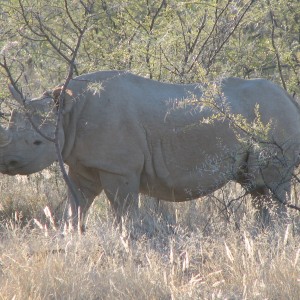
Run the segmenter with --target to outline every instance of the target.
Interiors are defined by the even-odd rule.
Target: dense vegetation
[[[300,34],[299,35],[300,5],[298,0],[281,1],[273,0],[264,1],[242,0],[169,1],[165,0],[153,1],[137,1],[133,0],[115,1],[93,0],[95,1],[53,1],[35,0],[7,0],[1,2],[0,19],[1,24],[0,41],[1,54],[6,56],[16,78],[21,75],[22,85],[29,85],[33,91],[40,87],[49,88],[65,79],[67,70],[80,33],[84,32],[75,63],[77,74],[103,69],[123,69],[158,80],[177,82],[189,82],[200,81],[206,78],[214,79],[219,76],[258,77],[270,78],[288,89],[291,94],[299,94]],[[5,83],[6,74],[1,70],[1,84]]]
[[[56,166],[28,178],[0,176],[0,299],[300,299],[299,283],[300,275],[299,220],[296,212],[292,212],[292,221],[288,224],[275,224],[273,230],[260,232],[256,229],[252,210],[239,187],[230,185],[200,201],[168,206],[169,214],[177,223],[171,231],[165,223],[164,215],[154,216],[154,236],[131,241],[125,237],[112,226],[112,219],[103,194],[95,202],[88,224],[89,230],[85,236],[68,235],[63,238],[43,215],[43,207],[48,206],[53,214],[61,214],[67,193]],[[1,0],[0,8],[0,125],[8,121],[8,113],[14,106],[5,85],[12,79],[27,95],[34,96],[64,81],[73,67],[73,76],[97,70],[121,69],[161,81],[176,82],[205,82],[226,76],[236,76],[244,78],[263,77],[277,82],[297,100],[300,96],[300,2],[296,0],[201,0],[197,1],[161,0],[64,0]],[[292,202],[298,202],[298,187],[295,183]],[[142,213],[149,213],[149,206],[141,209]]]

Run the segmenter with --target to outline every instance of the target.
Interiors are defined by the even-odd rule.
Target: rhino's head
[[[55,120],[56,107],[53,98],[49,93],[45,93],[42,97],[30,100],[26,100],[25,105],[25,109],[16,109],[12,111],[9,123],[7,128],[0,127],[0,172],[6,174],[12,175],[21,174],[21,175],[30,174],[42,170],[54,162],[57,158],[55,148],[55,144],[51,141],[45,138],[45,136],[49,137],[53,139],[54,135],[56,121]],[[14,98],[23,106],[23,101],[20,96],[14,88],[10,86],[10,90]],[[60,145],[63,146],[64,137],[62,129],[59,137]],[[30,115],[30,122],[24,110]],[[38,128],[37,131],[34,127]],[[38,132],[39,130],[43,135]]]

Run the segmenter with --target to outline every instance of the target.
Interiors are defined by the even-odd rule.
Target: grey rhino
[[[148,79],[122,71],[102,71],[79,76],[70,81],[65,97],[59,138],[64,162],[69,166],[69,176],[76,188],[77,200],[69,192],[69,200],[73,222],[77,225],[78,211],[83,222],[87,212],[95,197],[104,189],[119,222],[131,207],[136,207],[139,193],[145,194],[169,201],[184,201],[197,198],[211,193],[231,181],[239,182],[251,195],[264,217],[268,213],[263,199],[270,193],[280,211],[284,211],[284,205],[288,198],[293,171],[298,163],[300,150],[300,113],[296,103],[283,89],[267,80],[260,79],[246,80],[235,78],[224,79],[219,85],[220,91],[219,96],[215,95],[215,102],[219,105],[216,111],[211,105],[206,105],[202,87],[198,84],[185,85],[164,83]],[[54,103],[61,89],[57,87],[52,94],[45,93],[42,97],[26,101],[25,106],[32,116],[30,123],[21,109],[16,109],[12,113],[8,128],[0,127],[0,172],[11,175],[20,174],[30,174],[44,169],[57,159],[54,144],[43,137],[32,126],[33,122],[46,136],[53,136],[56,110]],[[269,133],[269,139],[259,144],[252,142],[253,136],[248,137],[241,126],[235,126],[232,115],[241,116],[250,124],[255,124],[255,108],[258,103],[261,122],[267,124],[271,120],[272,128]],[[10,86],[11,92],[15,99],[22,103],[21,96]],[[223,106],[225,113],[216,118]]]

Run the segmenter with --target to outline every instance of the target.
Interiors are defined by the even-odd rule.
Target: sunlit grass
[[[0,254],[0,299],[300,299],[300,242],[298,226],[295,219],[287,224],[276,223],[271,230],[255,230],[255,224],[249,203],[242,203],[239,209],[239,203],[225,212],[222,203],[229,197],[238,196],[240,192],[235,185],[229,186],[224,190],[204,200],[178,204],[171,207],[177,223],[171,232],[165,229],[165,222],[157,221],[155,229],[150,236],[142,235],[135,239],[130,239],[114,227],[111,214],[103,194],[92,208],[88,223],[88,229],[85,235],[72,234],[62,235],[59,230],[40,228],[33,222],[18,221],[17,215],[12,213],[15,208],[20,214],[22,209],[27,209],[23,214],[25,219],[36,218],[43,224],[47,223],[42,211],[45,205],[54,209],[54,204],[60,204],[59,196],[64,196],[63,185],[57,187],[52,178],[46,181],[39,178],[37,183],[32,179],[22,182],[12,177],[1,177],[1,199],[4,211],[7,199],[16,200],[16,204],[8,209],[9,213],[2,215]],[[47,196],[46,190],[51,191]],[[18,201],[22,195],[22,201]]]

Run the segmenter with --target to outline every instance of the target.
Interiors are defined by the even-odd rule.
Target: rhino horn
[[[10,91],[10,92],[14,99],[22,105],[25,103],[22,93],[19,92],[21,91],[16,90],[14,86],[10,84],[9,83],[8,87]]]
[[[0,147],[3,147],[7,145],[11,142],[12,138],[8,131],[9,130],[4,129],[1,125],[0,127]]]

